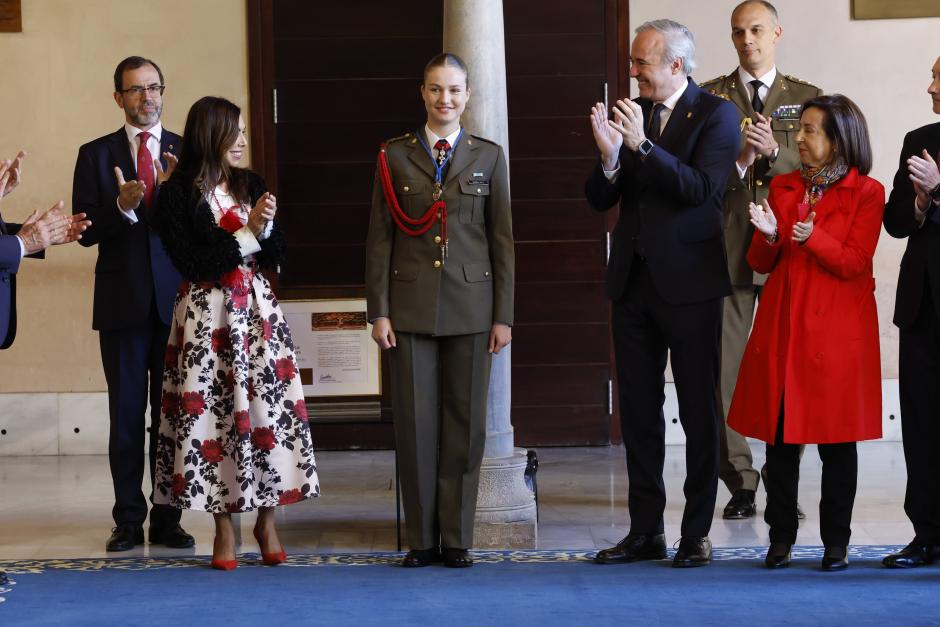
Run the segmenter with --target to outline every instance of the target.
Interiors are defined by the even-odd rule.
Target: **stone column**
[[[481,470],[473,545],[478,548],[535,548],[537,539],[536,510],[534,496],[524,483],[524,476],[527,460],[525,449],[515,448],[510,418],[511,364],[511,344],[493,358],[487,410],[487,432],[484,458]],[[466,62],[469,72],[471,93],[468,105],[462,120],[467,130],[501,144],[508,160],[508,121],[502,0],[444,0],[443,49],[459,56]]]

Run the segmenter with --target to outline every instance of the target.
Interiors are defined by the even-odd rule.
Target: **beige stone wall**
[[[828,93],[843,93],[860,105],[869,123],[875,157],[872,175],[884,184],[889,194],[904,134],[910,130],[940,120],[931,110],[931,102],[926,90],[930,81],[930,68],[940,54],[937,35],[940,30],[940,18],[856,21],[851,19],[851,0],[772,0],[779,11],[784,32],[777,48],[777,64],[782,71],[817,84]],[[672,18],[688,26],[696,37],[699,65],[694,77],[700,82],[731,71],[737,66],[737,58],[730,40],[730,13],[739,0],[709,0],[700,4],[682,0],[630,0],[631,21],[634,28],[649,19]],[[882,375],[888,379],[897,378],[897,329],[891,323],[898,270],[905,243],[882,233],[875,257],[876,290],[882,341]]]
[[[165,127],[180,133],[191,102],[206,94],[224,96],[246,109],[248,97],[245,0],[162,0],[156,3],[137,0],[28,0],[22,3],[24,32],[17,34],[0,33],[0,60],[3,64],[0,87],[0,157],[11,157],[21,148],[28,151],[23,185],[3,201],[2,212],[7,221],[22,221],[33,208],[45,209],[61,198],[70,206],[73,169],[79,145],[121,127],[124,114],[112,100],[114,67],[124,57],[135,54],[155,59],[164,73],[167,86],[163,119]],[[105,390],[96,332],[91,330],[93,272],[97,251],[74,244],[50,250],[45,261],[24,260],[18,275],[19,330],[15,346],[0,355],[0,392],[65,392]]]

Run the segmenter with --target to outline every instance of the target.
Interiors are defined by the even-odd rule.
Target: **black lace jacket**
[[[168,255],[181,274],[190,281],[216,281],[243,262],[237,239],[217,224],[208,203],[189,180],[175,173],[167,182],[160,187],[153,221]],[[275,220],[270,235],[259,242],[262,250],[254,254],[260,267],[276,268],[283,262],[286,254],[286,244],[283,234]],[[249,173],[248,185],[252,207],[266,190],[265,182],[257,174]]]

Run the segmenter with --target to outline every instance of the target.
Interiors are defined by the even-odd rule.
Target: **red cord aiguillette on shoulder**
[[[410,236],[420,236],[427,232],[438,219],[441,223],[441,235],[443,243],[447,241],[447,210],[445,201],[438,197],[423,215],[416,219],[408,216],[403,210],[398,202],[387,161],[386,152],[387,144],[383,142],[380,146],[378,158],[379,177],[383,191],[391,216],[400,230]]]

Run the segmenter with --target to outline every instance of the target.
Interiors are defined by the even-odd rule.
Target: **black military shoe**
[[[737,520],[749,518],[756,515],[755,490],[740,489],[735,491],[723,511],[723,519]]]
[[[467,549],[449,548],[443,548],[443,562],[446,567],[455,568],[462,568],[471,567],[473,564],[473,560]]]
[[[924,544],[919,542],[915,539],[899,552],[886,556],[881,563],[886,567],[891,568],[914,568],[932,564],[940,558],[940,545]]]
[[[408,568],[413,568],[429,566],[433,563],[438,563],[442,561],[441,553],[439,547],[434,547],[426,549],[411,549],[402,560],[401,566]]]
[[[682,568],[704,566],[710,563],[712,552],[712,547],[709,539],[706,535],[702,537],[683,537],[680,541],[676,554],[673,561],[673,567]]]
[[[142,526],[134,523],[123,523],[112,529],[112,533],[106,543],[106,551],[111,552],[119,552],[133,549],[136,545],[140,545],[144,543],[144,535]]]
[[[149,530],[149,542],[152,544],[162,544],[170,548],[192,548],[195,544],[194,538],[189,534],[177,523],[171,526],[159,527],[152,525]]]
[[[652,560],[665,559],[667,555],[664,534],[649,535],[643,534],[628,534],[621,542],[611,548],[599,551],[594,558],[594,562],[600,564],[629,563],[644,560]]]

